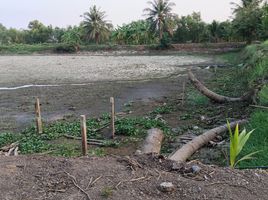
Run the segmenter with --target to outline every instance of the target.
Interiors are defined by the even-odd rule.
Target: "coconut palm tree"
[[[81,16],[85,18],[84,19],[82,23],[84,30],[85,30],[87,39],[91,40],[89,39],[95,40],[96,44],[97,44],[102,41],[106,40],[109,38],[112,27],[112,24],[105,20],[106,16],[104,11],[102,11],[94,5],[95,6],[90,7],[90,8],[89,12],[85,12],[83,16]]]
[[[170,33],[171,33],[170,28],[170,19],[171,19],[173,15],[171,11],[172,11],[172,7],[175,6],[175,3],[171,2],[168,0],[152,0],[154,1],[150,1],[147,3],[151,6],[149,8],[145,8],[144,10],[145,14],[147,17],[147,19],[151,24],[152,29],[159,32],[159,39],[161,40],[163,36],[163,32],[166,31]]]

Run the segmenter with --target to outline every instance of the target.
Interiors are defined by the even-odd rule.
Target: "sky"
[[[0,23],[9,28],[11,27],[20,29],[21,28],[25,29],[30,21],[36,19],[42,22],[43,24],[61,27],[65,27],[69,25],[78,25],[82,20],[81,16],[84,12],[88,11],[90,6],[96,5],[106,12],[107,20],[110,20],[115,26],[130,22],[138,19],[145,18],[143,15],[143,9],[148,7],[147,0],[0,0]],[[176,4],[172,11],[180,16],[190,14],[194,11],[201,12],[202,19],[207,22],[210,22],[214,19],[218,21],[223,21],[230,18],[232,12],[231,10],[232,6],[229,2],[238,2],[241,0],[170,0]]]

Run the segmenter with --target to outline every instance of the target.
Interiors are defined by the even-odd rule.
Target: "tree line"
[[[71,44],[77,47],[82,44],[89,44],[93,43],[100,44],[139,45],[147,44],[145,45],[156,44],[180,43],[221,42],[233,42],[246,41],[250,43],[254,40],[263,40],[268,38],[268,5],[262,0],[243,0],[238,4],[232,3],[233,11],[233,15],[231,19],[223,22],[214,21],[207,23],[202,20],[200,13],[196,12],[186,16],[179,16],[171,11],[175,4],[169,0],[153,0],[148,2],[148,8],[144,8],[144,15],[146,19],[136,21],[114,28],[110,21],[106,20],[106,13],[94,5],[89,10],[82,15],[83,20],[78,26],[69,26],[66,28],[52,27],[51,25],[47,26],[37,20],[29,22],[28,28],[24,30],[11,28],[7,28],[0,24],[0,45],[17,44],[59,43],[64,43]]]

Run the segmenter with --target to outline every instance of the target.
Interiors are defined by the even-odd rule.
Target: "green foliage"
[[[174,109],[174,107],[170,105],[162,105],[164,106],[160,106],[154,109],[152,113],[155,114],[166,114],[171,113]]]
[[[268,166],[268,116],[268,112],[257,109],[251,116],[250,118],[249,125],[246,127],[250,129],[255,129],[255,131],[252,135],[246,146],[244,148],[241,153],[241,156],[244,156],[252,152],[259,151],[259,153],[255,155],[255,159],[246,160],[242,162],[237,166],[242,167],[263,166]]]
[[[75,141],[69,140],[64,137],[65,134],[73,136],[80,137],[80,122],[78,121],[71,122],[63,121],[58,121],[47,125],[43,127],[43,135],[36,134],[36,129],[32,127],[25,130],[19,134],[7,134],[9,133],[0,134],[0,148],[8,144],[18,141],[19,143],[19,149],[22,154],[27,154],[47,152],[52,155],[59,156],[64,156],[68,157],[77,156],[81,155],[81,148],[80,144]],[[127,118],[119,119],[116,123],[116,135],[120,135],[131,136],[139,138],[145,135],[147,130],[151,128],[161,128],[168,137],[171,133],[170,129],[166,123],[160,120],[147,117],[134,117],[132,118]],[[100,132],[95,131],[110,122],[110,117],[108,114],[104,114],[98,119],[93,118],[87,120],[87,128],[88,138],[95,139],[99,139],[103,141],[104,147],[117,147],[121,144],[121,140],[106,140]],[[105,152],[103,148],[95,148],[90,150],[90,155],[100,156],[104,156]]]
[[[268,106],[268,85],[264,86],[261,90],[259,94],[259,103],[264,106]]]
[[[112,24],[105,20],[105,12],[104,12],[99,9],[98,10],[95,5],[90,8],[89,12],[84,13],[83,17],[84,17],[83,23],[82,24],[86,34],[86,38],[90,40],[90,39],[95,41],[96,43],[97,44],[108,39],[109,38],[112,27]]]
[[[254,130],[251,131],[247,133],[245,128],[240,134],[239,131],[239,125],[237,124],[235,129],[234,134],[231,129],[228,120],[227,123],[230,135],[230,156],[229,160],[230,162],[230,166],[233,168],[240,162],[244,160],[252,159],[252,155],[256,154],[258,152],[255,152],[248,154],[237,160],[240,153],[243,148],[248,140],[250,136]]]
[[[101,195],[102,197],[107,199],[111,197],[113,193],[113,188],[109,187],[104,187],[101,191]]]
[[[201,42],[208,41],[209,37],[209,31],[207,28],[206,24],[201,19],[201,14],[196,12],[193,12],[191,15],[183,16],[177,19],[176,21],[177,25],[177,29],[175,32],[173,39],[176,42],[182,43],[189,42]]]
[[[30,29],[26,31],[25,39],[27,43],[31,44],[40,43],[45,43],[50,41],[53,30],[52,26],[46,26],[42,24],[42,23],[37,20],[36,20],[29,22],[28,28]]]
[[[66,43],[75,47],[79,47],[80,44],[81,46],[82,41],[81,39],[82,35],[81,31],[79,27],[71,27],[62,35],[61,40],[62,42]]]
[[[161,41],[163,37],[164,32],[171,34],[173,33],[172,25],[173,25],[172,21],[174,16],[171,11],[172,11],[172,7],[176,5],[174,3],[169,1],[170,0],[153,0],[155,1],[150,1],[147,3],[151,6],[149,8],[145,8],[144,10],[145,14],[147,17],[147,21],[150,23],[151,29],[152,30],[159,33],[159,40]]]
[[[139,21],[134,21],[130,23],[117,28],[116,30],[112,32],[112,41],[116,42],[117,44],[124,45],[136,45],[149,44],[156,43],[157,39],[155,33],[151,31],[150,23],[147,22],[149,21],[141,20],[137,20]]]
[[[166,123],[165,123],[160,120],[154,119],[152,119],[148,117],[135,117],[131,118],[124,118],[117,121],[116,126],[116,133],[121,135],[132,136],[143,136],[145,135],[147,130],[153,128],[159,128],[163,130],[166,134],[170,134],[170,130]]]
[[[28,54],[32,53],[37,52],[54,51],[52,50],[58,45],[56,45],[45,43],[41,44],[32,44],[34,45],[26,44],[19,44],[1,45],[0,48],[0,53],[5,54],[10,54],[14,53],[19,54]]]
[[[90,149],[89,154],[89,155],[93,156],[102,157],[106,155],[103,148],[96,148],[94,149]]]
[[[252,45],[246,47],[242,54],[243,54],[244,70],[243,68],[244,74],[244,76],[248,78],[247,79],[249,86],[251,86],[257,84],[263,84],[268,78],[268,46],[267,42],[263,42],[265,43]]]
[[[196,91],[190,91],[187,95],[187,104],[196,106],[207,105],[209,103],[209,99],[203,95],[202,95]]]
[[[76,52],[76,48],[75,45],[71,44],[67,43],[69,44],[60,44],[56,45],[53,51],[53,52],[58,53],[74,53]]]
[[[4,133],[0,134],[0,147],[2,147],[9,144],[16,142],[18,139],[19,138],[18,135],[9,133]]]
[[[263,34],[262,27],[263,10],[261,7],[261,0],[252,0],[245,4],[242,0],[242,5],[236,4],[236,8],[234,10],[235,18],[234,16],[233,24],[233,28],[238,37],[242,37],[242,39],[247,41],[249,44],[253,40],[259,38],[259,35]]]

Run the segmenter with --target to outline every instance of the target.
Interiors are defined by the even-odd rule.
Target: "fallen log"
[[[210,141],[214,139],[218,134],[225,132],[228,130],[227,124],[220,126],[205,132],[201,135],[194,138],[194,139],[183,146],[173,154],[169,156],[169,159],[175,161],[180,162],[184,162],[199,149]],[[248,121],[246,120],[240,120],[230,123],[230,127],[233,129],[238,124],[244,124]]]
[[[147,136],[144,143],[142,148],[141,153],[145,154],[154,153],[159,154],[161,149],[161,145],[164,138],[164,135],[162,130],[155,128],[149,130],[148,129]]]
[[[219,103],[232,102],[244,101],[248,101],[252,100],[253,91],[246,94],[241,97],[234,98],[220,95],[210,90],[197,79],[194,75],[191,70],[188,70],[188,75],[189,79],[196,89],[204,95],[210,99],[214,101]]]

